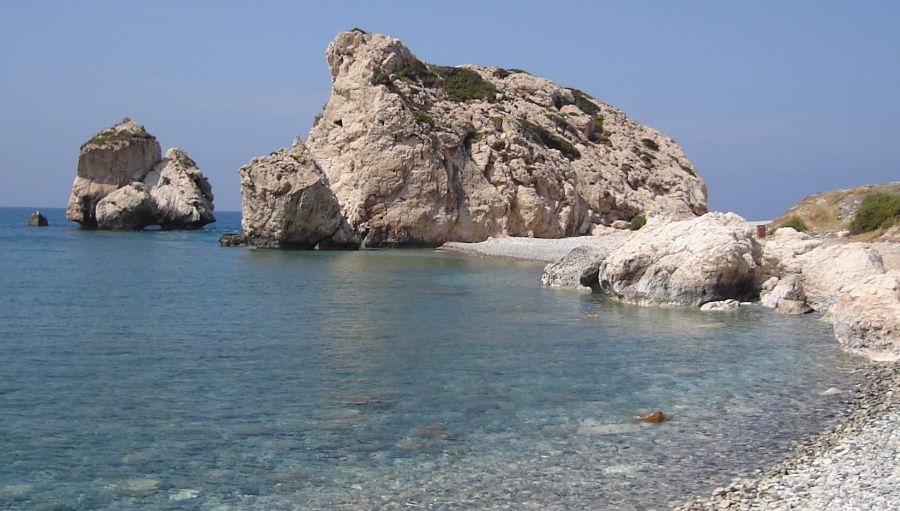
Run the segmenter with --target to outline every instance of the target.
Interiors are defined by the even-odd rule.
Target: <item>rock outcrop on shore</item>
[[[304,142],[314,166],[325,174],[321,182],[330,188],[350,229],[363,246],[436,246],[448,241],[479,241],[502,235],[554,238],[590,233],[614,222],[625,223],[639,213],[651,218],[686,219],[706,212],[706,187],[679,146],[668,136],[634,121],[622,112],[583,93],[518,70],[474,66],[444,67],[425,64],[396,38],[355,30],[338,34],[326,51],[332,82],[331,97]],[[250,231],[267,230],[252,217],[243,227]],[[307,224],[306,211],[297,210],[291,222]],[[250,182],[242,179],[243,194],[254,200]],[[312,245],[320,233],[313,236],[295,246]],[[257,171],[254,179],[269,180]]]
[[[327,178],[315,162],[302,142],[298,137],[290,149],[282,149],[265,157],[255,158],[240,169],[241,188],[243,196],[242,209],[242,226],[246,240],[245,244],[268,247],[297,248],[313,248],[323,243],[331,248],[354,248],[359,245],[359,241],[341,214],[339,203],[329,186]]]
[[[117,230],[132,230],[158,224],[162,229],[195,229],[215,221],[212,188],[194,162],[182,149],[170,148],[163,158],[159,143],[142,125],[128,118],[96,134],[81,147],[76,175],[66,212],[66,219],[80,223],[84,227]]]
[[[638,231],[603,257],[587,262],[582,254],[573,252],[558,264],[571,267],[574,274],[570,277],[555,276],[554,281],[576,282],[623,301],[640,304],[677,305],[699,306],[706,303],[733,299],[742,300],[757,297],[761,260],[761,249],[744,219],[732,213],[709,213],[696,219],[666,223],[651,224]],[[558,273],[563,267],[545,269],[545,279],[554,271]]]
[[[790,228],[782,228],[765,240],[754,239],[745,220],[731,213],[710,213],[693,220],[652,224],[634,233],[617,246],[600,250],[578,247],[558,262],[547,265],[542,278],[543,285],[574,288],[585,286],[616,299],[643,305],[680,305],[705,306],[707,310],[729,310],[743,300],[756,301],[783,314],[803,314],[815,311],[833,323],[836,338],[844,349],[878,360],[900,360],[900,269],[885,266],[881,253],[894,254],[890,244],[851,243],[816,239]]]

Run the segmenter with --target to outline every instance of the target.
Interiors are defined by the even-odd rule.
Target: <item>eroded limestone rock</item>
[[[641,304],[701,305],[708,302],[735,299],[740,300],[755,297],[758,290],[757,278],[760,271],[761,249],[744,219],[733,213],[710,213],[692,220],[647,225],[611,252],[600,265],[598,275],[598,286],[604,292],[624,301]]]
[[[322,243],[327,243],[329,248],[356,248],[359,244],[352,230],[342,216],[338,202],[329,186],[327,178],[319,168],[302,142],[297,138],[290,149],[282,149],[267,156],[254,159],[240,169],[241,190],[243,198],[242,209],[242,228],[249,243],[257,246],[291,248],[313,248]]]
[[[201,172],[194,161],[181,148],[170,148],[165,155],[143,179],[143,183],[148,187],[155,209],[155,222],[168,229],[188,229],[197,228],[215,221],[213,210],[213,195],[211,187],[207,179]]]
[[[181,149],[170,149],[163,159],[158,141],[140,123],[127,119],[96,134],[81,147],[76,177],[67,207],[66,218],[87,227],[98,227],[102,229],[139,229],[151,225],[158,225],[165,229],[194,229],[215,221],[211,187],[194,162]],[[146,200],[148,196],[150,203],[148,214]]]
[[[95,209],[95,220],[98,228],[108,230],[138,230],[155,223],[155,217],[152,197],[143,183],[135,182],[113,191],[100,200]]]
[[[492,236],[560,237],[591,233],[597,226],[627,220],[639,213],[658,218],[689,218],[706,211],[706,187],[681,149],[670,137],[633,121],[622,112],[583,93],[523,72],[487,67],[465,66],[454,68],[427,65],[416,58],[399,40],[383,35],[352,31],[339,34],[325,52],[333,81],[331,96],[305,142],[316,163],[324,171],[345,219],[367,246],[438,245],[447,241],[480,241]]]
[[[831,316],[837,341],[848,350],[866,355],[877,360],[900,360],[900,271],[893,270],[885,273],[872,275],[846,285],[836,300]]]
[[[605,247],[583,246],[575,248],[559,261],[545,265],[541,280],[542,285],[552,287],[581,288],[591,289],[596,283],[600,264],[612,249]]]

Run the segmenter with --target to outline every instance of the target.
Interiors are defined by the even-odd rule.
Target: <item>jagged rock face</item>
[[[135,181],[141,181],[161,158],[161,150],[157,139],[149,134],[141,124],[129,119],[125,120],[96,134],[82,146],[80,150],[76,177],[68,203],[66,215],[68,220],[78,222],[87,227],[97,227],[98,223],[95,214],[96,205],[110,193]]]
[[[756,296],[761,262],[761,249],[743,219],[732,213],[710,213],[696,219],[662,224],[647,225],[610,253],[600,264],[595,287],[612,296],[627,302],[642,304],[700,305],[709,302],[730,299],[748,299]]]
[[[211,186],[192,160],[181,149],[169,149],[163,159],[158,141],[139,123],[127,118],[121,122],[96,134],[81,147],[76,178],[72,188],[66,215],[68,220],[78,222],[85,227],[98,227],[102,229],[139,229],[151,225],[158,225],[165,229],[194,229],[215,221]],[[120,192],[110,199],[113,192]]]
[[[207,178],[202,174],[194,161],[180,148],[170,148],[164,157],[142,181],[148,188],[154,205],[156,221],[165,228],[176,229],[188,229],[200,227],[215,221],[213,210],[213,193]]]
[[[282,149],[267,156],[253,159],[239,170],[243,200],[242,205],[242,227],[249,244],[268,247],[303,248],[313,248],[321,243],[330,244],[330,248],[345,246],[353,247],[358,246],[359,242],[341,215],[340,207],[323,172],[319,168],[301,141],[297,139],[290,150]]]
[[[155,223],[153,200],[145,185],[139,182],[135,182],[113,191],[100,200],[95,209],[95,215],[97,227],[108,230],[138,230]]]
[[[671,138],[635,122],[620,111],[581,93],[519,71],[469,66],[449,68],[424,65],[399,41],[387,36],[353,31],[339,34],[326,51],[333,81],[331,97],[305,144],[328,178],[346,219],[369,246],[434,245],[449,241],[480,241],[495,235],[558,237],[590,233],[597,225],[628,219],[640,212],[650,217],[687,218],[706,212],[706,189],[687,157]]]

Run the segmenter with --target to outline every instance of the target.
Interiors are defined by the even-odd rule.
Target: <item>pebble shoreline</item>
[[[671,508],[680,511],[725,509],[742,510],[895,510],[900,508],[900,394],[900,364],[871,362],[860,366],[854,388],[845,392],[848,409],[845,420],[836,426],[806,441],[784,461],[764,471],[757,479],[735,479],[730,485],[715,489],[712,496],[694,497]],[[624,232],[605,236],[556,239],[512,238],[491,239],[478,243],[448,242],[440,249],[482,256],[501,257],[532,261],[555,262],[577,246],[604,246],[612,248],[623,242],[630,233]]]
[[[804,443],[790,458],[766,471],[761,477],[751,480],[735,480],[729,486],[716,489],[711,497],[692,500],[676,508],[680,511],[724,509],[747,510],[900,510],[900,434],[897,427],[900,422],[900,379],[900,365],[871,363],[860,368],[862,381],[856,385],[849,400],[849,413],[842,423]]]

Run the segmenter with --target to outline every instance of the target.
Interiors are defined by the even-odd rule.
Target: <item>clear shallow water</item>
[[[24,228],[28,209],[0,209],[0,509],[340,509],[489,508],[542,509],[663,507],[694,492],[704,492],[783,457],[795,441],[824,427],[840,407],[840,397],[819,396],[827,387],[847,388],[856,359],[839,353],[828,325],[811,317],[783,317],[755,308],[731,314],[621,306],[587,294],[540,288],[540,265],[481,259],[434,251],[290,252],[218,248],[219,232],[238,227],[238,214],[219,213],[220,222],[204,232],[86,232],[64,222],[62,210],[48,210],[51,228]],[[674,415],[663,425],[636,425],[629,417],[658,408]]]

